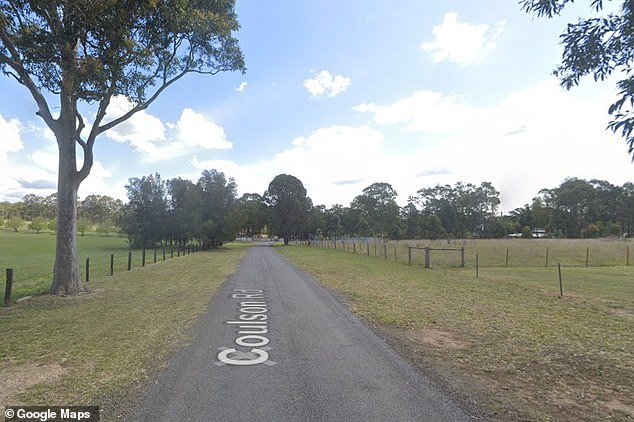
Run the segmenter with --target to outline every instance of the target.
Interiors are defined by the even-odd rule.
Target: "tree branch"
[[[189,69],[185,69],[173,78],[163,83],[149,99],[137,105],[126,113],[119,117],[102,126],[97,127],[97,135],[102,133],[124,122],[138,112],[144,110],[159,97],[160,94],[172,84],[188,73],[193,71]]]
[[[53,117],[47,102],[45,98],[22,64],[20,56],[9,36],[5,31],[4,28],[0,28],[0,40],[12,57],[12,58],[0,53],[0,62],[5,64],[15,71],[17,75],[13,75],[17,79],[19,83],[25,86],[30,92],[38,107],[38,111],[36,114],[42,118],[50,129],[55,133],[57,129],[57,121]]]

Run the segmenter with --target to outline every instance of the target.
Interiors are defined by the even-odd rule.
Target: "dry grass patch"
[[[628,315],[634,311],[634,267],[564,268],[564,298],[559,298],[557,268],[488,268],[476,279],[473,269],[421,269],[379,259],[332,250],[289,246],[279,250],[322,282],[342,293],[354,311],[388,337],[390,342],[416,365],[445,379],[456,390],[461,390],[486,409],[492,420],[584,421],[629,420],[634,402],[634,322]]]
[[[41,296],[20,304],[0,309],[0,379],[10,379],[29,374],[30,381],[5,384],[0,380],[6,401],[0,404],[19,405],[100,405],[106,411],[105,418],[117,406],[118,398],[129,396],[131,391],[144,382],[164,363],[171,352],[181,347],[187,340],[186,333],[188,328],[206,308],[214,292],[234,270],[244,251],[244,245],[230,245],[215,251],[198,253],[126,272],[115,273],[113,277],[104,276],[91,282],[91,293],[67,298]]]

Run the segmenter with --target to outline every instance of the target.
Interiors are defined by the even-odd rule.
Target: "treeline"
[[[126,204],[106,196],[89,196],[79,203],[80,226],[83,221],[104,231],[120,231],[126,234],[133,246],[150,246],[161,242],[182,244],[195,240],[212,247],[237,237],[279,236],[287,240],[293,238],[330,238],[346,236],[377,237],[396,239],[481,238],[497,238],[519,233],[529,238],[539,229],[540,236],[576,238],[584,237],[627,236],[634,231],[634,184],[613,185],[605,181],[568,178],[555,188],[541,190],[532,202],[505,215],[499,214],[500,194],[489,181],[480,184],[462,183],[424,188],[409,198],[407,205],[401,207],[396,203],[397,193],[389,183],[375,183],[367,187],[347,206],[337,205],[327,208],[322,205],[314,206],[301,181],[293,176],[282,174],[273,179],[264,193],[247,193],[238,198],[235,180],[216,170],[203,171],[197,182],[179,178],[163,181],[158,173],[130,179],[126,187],[128,200]],[[8,224],[14,218],[32,222],[38,219],[54,222],[56,196],[42,197],[27,195],[18,203],[0,203],[0,218]]]
[[[17,231],[26,225],[31,230],[38,232],[47,229],[55,232],[56,225],[57,193],[44,197],[30,194],[24,196],[22,200],[14,203],[6,202],[0,202],[0,225]],[[97,232],[107,235],[118,231],[124,205],[122,201],[108,196],[96,195],[90,195],[78,202],[78,231],[82,233],[95,228]]]
[[[554,237],[578,238],[583,237],[628,236],[634,234],[634,184],[629,182],[621,186],[613,185],[606,181],[598,180],[586,180],[575,178],[568,178],[556,188],[541,190],[536,198],[531,203],[510,213],[509,219],[519,227],[541,227],[546,229],[547,233]]]

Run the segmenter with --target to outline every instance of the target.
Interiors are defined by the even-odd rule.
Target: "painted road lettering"
[[[235,327],[237,336],[234,341],[235,345],[240,347],[219,347],[220,351],[217,356],[218,360],[215,364],[219,366],[225,365],[246,366],[263,364],[275,366],[276,362],[270,360],[268,351],[272,349],[269,345],[270,339],[264,335],[269,333],[268,316],[268,304],[265,299],[264,291],[259,289],[234,289],[231,295],[232,299],[240,300],[238,307],[240,314],[236,320],[226,321],[228,325]]]

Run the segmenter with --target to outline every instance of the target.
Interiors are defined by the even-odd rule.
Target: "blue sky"
[[[634,180],[625,142],[605,129],[609,118],[606,111],[615,97],[614,80],[595,84],[590,77],[574,90],[564,92],[550,72],[560,61],[562,46],[557,43],[566,23],[588,14],[586,1],[569,9],[559,19],[538,19],[521,11],[517,2],[507,0],[422,2],[418,1],[323,0],[319,2],[237,0],[241,29],[237,35],[246,59],[247,73],[227,73],[209,77],[191,75],[178,82],[147,110],[97,139],[93,172],[80,188],[80,195],[105,194],[124,199],[127,179],[157,172],[165,179],[180,177],[196,180],[204,169],[215,168],[236,179],[239,193],[263,193],[274,176],[285,172],[302,180],[315,204],[349,204],[368,184],[387,181],[398,191],[401,206],[421,188],[442,184],[491,182],[501,193],[501,210],[507,211],[530,202],[540,189],[556,187],[567,177],[596,178],[619,184]],[[28,193],[47,195],[55,191],[57,158],[55,139],[35,113],[35,103],[24,88],[10,78],[0,76],[0,200],[16,201]],[[126,99],[119,98],[108,109],[113,116],[126,110]]]

